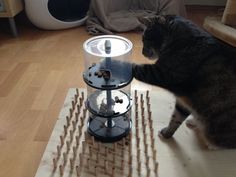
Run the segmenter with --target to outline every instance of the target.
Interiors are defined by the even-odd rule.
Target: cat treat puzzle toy
[[[87,85],[87,89],[79,88],[81,89],[73,88],[69,89],[68,93],[58,119],[52,133],[36,174],[36,177],[139,177],[158,177],[158,172],[157,152],[155,136],[154,121],[152,117],[150,91],[131,91],[130,84],[132,80],[132,69],[131,64],[120,68],[123,62],[129,62],[132,49],[132,43],[127,39],[119,36],[109,35],[105,36],[93,37],[84,43],[85,70],[83,74],[84,81]]]
[[[86,103],[87,108],[90,113],[88,125],[88,132],[101,141],[108,142],[116,141],[127,135],[130,131],[132,124],[129,113],[132,103],[131,97],[128,89],[124,90],[120,90],[128,85],[132,79],[132,67],[118,67],[114,64],[114,60],[120,61],[121,65],[123,60],[128,60],[131,52],[132,46],[131,42],[123,38],[115,36],[103,36],[93,38],[85,42],[84,46],[85,52],[86,68],[89,68],[83,73],[84,80],[89,87],[88,90],[88,97]]]

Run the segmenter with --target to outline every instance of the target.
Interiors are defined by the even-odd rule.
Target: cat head
[[[150,59],[157,59],[159,54],[159,51],[163,42],[165,37],[164,33],[166,33],[166,29],[165,28],[167,21],[165,17],[166,16],[155,16],[151,17],[142,17],[138,18],[139,22],[146,26],[142,37],[143,47],[142,54],[146,57]]]
[[[196,25],[192,23],[188,20],[182,17],[174,15],[155,15],[157,16],[149,17],[143,17],[138,19],[141,24],[145,25],[145,29],[142,37],[143,45],[143,50],[142,52],[144,56],[150,59],[157,59],[161,52],[162,51],[169,48],[173,43],[178,44],[178,46],[191,44],[197,38],[203,36],[201,35],[206,36],[206,34],[203,34],[203,31],[199,29]]]

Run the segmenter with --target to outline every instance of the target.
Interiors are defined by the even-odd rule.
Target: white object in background
[[[4,4],[3,0],[0,0],[0,12],[3,12],[5,10],[4,5]]]
[[[50,30],[54,30],[70,28],[82,25],[86,21],[87,17],[88,16],[86,16],[81,19],[76,20],[72,21],[63,21],[56,18],[51,14],[49,10],[48,5],[49,0],[25,0],[25,5],[26,13],[30,21],[36,26],[40,28]]]

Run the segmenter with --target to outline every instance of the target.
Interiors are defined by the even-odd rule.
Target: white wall
[[[227,0],[185,0],[185,4],[190,5],[210,5],[221,6],[225,5]]]

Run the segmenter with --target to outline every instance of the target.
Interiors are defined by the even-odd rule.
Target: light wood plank
[[[57,87],[58,87],[58,83],[61,78],[61,72],[59,71],[52,71],[51,73],[50,71],[48,78],[46,78],[46,80],[44,84],[39,92],[39,93],[32,106],[31,109],[36,110],[46,110],[48,109],[53,97],[53,92],[54,94]]]
[[[8,96],[11,91],[17,83],[18,81],[22,76],[29,65],[29,63],[19,63],[14,69],[8,76],[0,86],[0,97],[4,97]]]

